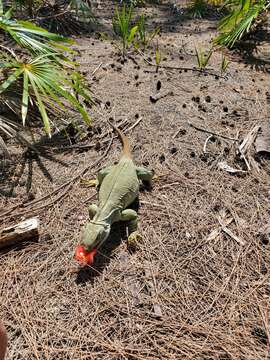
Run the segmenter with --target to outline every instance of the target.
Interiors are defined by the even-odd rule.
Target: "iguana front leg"
[[[98,210],[98,206],[95,204],[91,204],[88,208],[89,216],[90,220],[93,219]]]
[[[97,175],[97,177],[96,179],[92,179],[84,180],[84,183],[89,186],[91,187],[95,186],[97,187],[101,185],[104,179],[109,173],[112,167],[111,166],[100,170]]]
[[[128,248],[130,251],[134,251],[137,247],[138,242],[140,241],[142,237],[141,236],[137,230],[138,226],[138,216],[136,211],[132,209],[126,209],[122,211],[120,221],[127,221],[128,223]]]
[[[152,184],[152,179],[154,175],[154,171],[152,170],[147,169],[143,167],[136,167],[136,171],[138,179],[143,180],[141,181],[146,182],[151,186]]]
[[[102,182],[107,175],[108,175],[112,168],[112,166],[108,166],[110,167],[107,167],[103,169],[102,169],[98,172],[97,179],[97,186],[99,186],[103,183]]]

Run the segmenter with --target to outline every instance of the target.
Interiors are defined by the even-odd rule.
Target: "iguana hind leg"
[[[152,170],[147,169],[143,167],[137,167],[136,170],[137,175],[138,179],[143,180],[141,181],[148,183],[151,187],[152,183],[152,179],[154,175],[154,171]]]
[[[127,221],[128,223],[128,248],[130,251],[134,251],[137,247],[138,242],[140,241],[142,237],[141,236],[137,230],[138,226],[138,216],[136,211],[131,209],[126,209],[122,211],[120,220],[123,221]]]

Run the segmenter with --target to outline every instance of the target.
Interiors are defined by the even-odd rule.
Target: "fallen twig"
[[[222,211],[221,209],[217,218],[220,225],[220,227],[216,229],[213,230],[209,235],[207,239],[207,241],[211,241],[215,239],[216,237],[220,235],[222,231],[225,233],[240,244],[240,245],[244,246],[246,243],[245,241],[241,239],[232,232],[228,227],[234,220],[234,218],[230,216],[230,218],[224,209],[222,209]]]
[[[161,68],[171,70],[177,70],[190,71],[197,72],[202,74],[206,74],[220,78],[225,78],[224,76],[220,75],[219,74],[212,71],[213,69],[208,70],[204,69],[202,70],[198,68],[194,67],[183,67],[164,65],[159,65],[158,64],[158,68]],[[143,59],[147,64],[156,68],[157,66],[156,64],[154,64],[147,59],[145,57],[142,52],[137,49],[137,52],[141,55]]]
[[[222,227],[220,227],[215,229],[209,234],[209,235],[207,239],[207,241],[211,241],[215,239],[218,235],[219,236],[222,230]],[[227,226],[234,220],[233,217],[231,217],[226,219],[225,219],[223,224],[226,226]]]
[[[157,293],[155,285],[155,282],[153,278],[153,273],[151,269],[147,266],[145,269],[145,273],[147,280],[148,287],[152,298],[153,306],[154,313],[157,318],[162,318],[163,315],[161,307],[158,303],[156,299],[157,297]]]
[[[197,130],[203,132],[210,134],[217,137],[224,138],[224,139],[236,142],[238,141],[238,138],[233,138],[223,135],[219,134],[207,129],[203,128],[200,127],[189,122],[188,121],[188,125]]]
[[[94,70],[91,75],[91,76],[95,76],[93,75],[99,70],[103,63],[101,62]]]
[[[246,244],[244,240],[241,239],[237,236],[227,227],[234,219],[233,217],[228,218],[228,217],[225,211],[223,210],[224,211],[220,211],[220,213],[218,217],[218,221],[221,227],[221,230],[233,239],[243,246]]]
[[[128,132],[132,130],[134,128],[142,121],[142,117],[139,117],[137,121],[132,125],[124,131],[124,133]]]
[[[72,187],[72,183],[70,183],[66,188],[63,193],[60,194],[51,201],[52,202],[46,203],[36,208],[27,210],[28,211],[23,211],[12,215],[13,218],[16,217],[28,214],[32,214],[39,210],[41,210],[43,209],[51,206],[61,199],[66,196],[68,192],[71,188]]]
[[[229,165],[228,165],[226,161],[219,161],[217,164],[217,168],[221,170],[223,170],[229,173],[233,174],[242,173],[242,174],[247,172],[246,171],[241,169],[234,168]]]
[[[214,138],[214,135],[209,135],[211,136],[208,136],[204,144],[203,151],[206,155],[207,152],[207,147],[208,141],[212,138]]]
[[[172,96],[174,95],[173,91],[164,91],[166,92],[157,93],[156,95],[152,95],[150,96],[150,100],[152,103],[156,103],[159,100],[168,96]]]
[[[225,233],[241,245],[243,246],[247,243],[244,241],[234,234],[233,233],[232,231],[225,226],[222,226],[222,231]]]

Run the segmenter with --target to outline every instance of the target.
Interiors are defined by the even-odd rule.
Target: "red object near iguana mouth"
[[[81,245],[77,246],[75,254],[75,259],[83,265],[89,265],[93,264],[94,260],[94,255],[96,254],[97,250],[98,249],[93,249],[93,250],[89,252]]]

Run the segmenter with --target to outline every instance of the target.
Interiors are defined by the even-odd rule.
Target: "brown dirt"
[[[141,122],[128,133],[136,162],[154,169],[159,178],[150,192],[145,190],[140,193],[139,225],[143,239],[137,251],[132,254],[128,253],[124,234],[116,226],[110,239],[100,251],[93,268],[78,270],[73,257],[81,229],[87,220],[87,204],[96,198],[95,189],[83,187],[77,179],[42,201],[30,206],[18,207],[0,219],[3,226],[37,214],[41,224],[41,238],[39,243],[0,253],[0,316],[7,326],[9,337],[9,359],[221,359],[267,359],[269,355],[270,327],[269,236],[266,228],[269,223],[269,160],[262,161],[259,174],[254,170],[242,175],[231,175],[216,168],[215,163],[221,151],[231,166],[244,169],[244,164],[236,160],[233,142],[217,140],[209,145],[210,155],[203,154],[203,146],[208,135],[189,126],[188,122],[225,136],[243,138],[254,125],[268,118],[269,104],[267,97],[269,74],[261,68],[257,71],[232,54],[226,79],[194,72],[160,69],[158,73],[137,54],[131,54],[137,65],[131,60],[121,65],[115,48],[108,39],[103,41],[94,35],[78,38],[79,60],[94,93],[107,107],[99,106],[91,110],[96,131],[84,141],[75,144],[97,143],[100,136],[107,141],[101,148],[59,150],[59,140],[43,146],[39,157],[17,154],[17,163],[5,167],[1,189],[2,214],[23,201],[29,202],[49,194],[88,166],[83,177],[92,178],[98,169],[117,160],[120,152],[120,144],[116,139],[108,149],[109,129],[105,121],[109,116],[129,128],[141,117]],[[194,67],[194,46],[209,47],[209,41],[215,35],[216,19],[188,20],[174,15],[165,0],[162,6],[149,6],[146,10],[156,24],[162,23],[162,35],[159,40],[163,56],[162,65]],[[227,227],[243,241],[243,245],[224,233],[211,240],[207,239],[212,230],[219,228],[218,215],[221,210],[227,211],[235,220]],[[157,80],[161,80],[161,91],[174,93],[152,104],[148,98],[155,93]],[[218,74],[221,54],[217,52],[211,58],[209,67]],[[100,11],[104,29],[110,29],[109,17]],[[269,54],[269,44],[262,42],[263,52]],[[159,306],[162,312],[161,318],[154,310]],[[107,149],[109,154],[98,161]],[[92,75],[101,62],[100,68]]]

